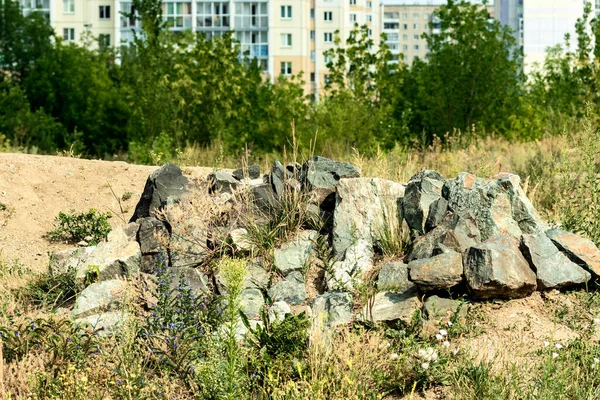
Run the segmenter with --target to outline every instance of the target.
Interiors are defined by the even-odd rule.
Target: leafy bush
[[[26,300],[34,304],[52,309],[65,306],[74,301],[76,296],[80,292],[76,283],[76,269],[69,269],[67,272],[55,274],[45,273],[47,274],[39,274],[20,291]]]
[[[110,213],[102,213],[92,208],[86,212],[78,213],[72,210],[69,213],[59,212],[59,214],[55,219],[55,229],[49,232],[48,235],[52,240],[63,241],[74,243],[84,240],[88,240],[89,244],[94,245],[106,238],[111,229],[108,219],[111,218]]]

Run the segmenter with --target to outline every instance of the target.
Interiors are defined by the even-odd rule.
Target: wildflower
[[[457,354],[459,350],[457,349],[459,348],[456,348],[452,350],[452,354],[455,355]]]
[[[450,346],[450,342],[448,341],[444,341],[442,344],[443,347],[445,348],[449,348]]]
[[[454,324],[450,321],[447,322],[448,327],[450,327]]]
[[[390,355],[390,359],[394,360],[398,359],[399,355],[397,353],[393,353]]]
[[[418,357],[428,362],[434,362],[436,361],[438,356],[436,351],[433,348],[429,347],[425,349],[419,349],[418,353]]]
[[[558,353],[553,352],[552,355],[553,358],[557,358],[559,356]]]
[[[422,368],[426,370],[429,368],[429,363],[427,362],[425,362],[421,364]]]
[[[438,341],[441,341],[443,338],[444,337],[440,334],[436,334],[435,336]]]
[[[593,322],[598,324],[599,322],[600,324],[600,318],[595,318],[594,317]]]
[[[556,343],[558,344],[555,344],[556,349],[560,349],[559,350],[563,348],[563,345],[559,344],[561,343]]]
[[[547,341],[544,341],[543,343],[545,348],[546,347],[547,347],[551,344]]]
[[[449,333],[444,329],[440,329],[439,333],[443,336],[445,336]]]

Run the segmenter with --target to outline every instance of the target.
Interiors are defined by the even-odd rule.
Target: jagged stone
[[[417,260],[413,261],[408,264],[408,268],[410,272],[410,280],[423,290],[435,290],[453,287],[461,282],[463,278],[463,268],[462,255],[453,251],[440,254],[430,258]]]
[[[122,311],[110,311],[104,313],[91,315],[86,317],[79,318],[75,320],[75,324],[82,326],[89,326],[98,331],[96,335],[103,337],[110,336],[117,333],[130,316]]]
[[[521,242],[522,253],[529,262],[532,269],[536,274],[538,289],[560,288],[574,286],[586,283],[591,279],[591,275],[580,266],[572,262],[569,258],[559,251],[550,238],[543,233],[534,235],[523,235]]]
[[[231,193],[236,190],[239,184],[239,180],[235,179],[232,173],[227,171],[222,170],[218,170],[208,175],[208,180],[210,183],[210,192],[227,192]]]
[[[264,213],[269,213],[279,208],[280,204],[271,185],[268,183],[264,183],[259,185],[251,186],[250,191],[254,206],[259,210]]]
[[[110,280],[94,283],[85,288],[77,297],[72,313],[73,318],[81,318],[86,317],[92,314],[97,314],[116,309],[122,303],[126,293],[127,287],[127,282],[122,280],[112,279]]]
[[[172,227],[169,245],[170,265],[173,267],[195,267],[201,265],[209,255],[208,242],[208,231],[204,221],[200,218],[191,217]]]
[[[245,313],[248,318],[254,318],[259,316],[260,310],[264,304],[264,299],[262,293],[259,289],[254,288],[250,288],[242,291],[240,296],[241,310]]]
[[[352,321],[353,302],[351,293],[346,292],[329,292],[314,298],[312,305],[312,314],[314,318],[322,318],[328,327],[332,327],[348,323]]]
[[[292,313],[291,307],[284,301],[277,301],[272,304],[268,311],[268,317],[270,322],[279,321],[283,321],[286,315]]]
[[[441,194],[448,202],[449,209],[458,214],[466,212],[472,213],[475,219],[483,241],[497,234],[506,234],[519,239],[522,233],[533,234],[543,232],[547,227],[520,186],[520,178],[516,175],[505,173],[501,173],[488,180],[484,180],[468,173],[462,173],[455,179],[446,181]]]
[[[276,198],[281,198],[284,192],[285,170],[284,166],[277,160],[275,160],[272,167],[270,175],[270,182],[272,186],[273,191],[275,194]]]
[[[137,236],[137,240],[140,244],[140,249],[143,255],[152,253],[167,252],[166,247],[160,238],[164,238],[163,240],[168,242],[169,233],[163,222],[151,217],[147,217],[138,219],[139,228]]]
[[[250,252],[254,247],[253,243],[249,240],[248,235],[248,231],[244,228],[237,228],[229,231],[229,236],[234,247],[236,251],[245,252]]]
[[[177,202],[184,194],[188,192],[187,186],[189,182],[188,178],[183,175],[181,169],[177,166],[170,163],[167,163],[155,171],[148,177],[141,197],[129,222],[134,222],[138,220],[136,219],[154,216],[155,212],[161,209],[169,202]]]
[[[425,232],[425,225],[428,217],[430,206],[441,197],[442,188],[444,181],[432,179],[428,177],[423,178],[412,180],[407,184],[403,201],[403,215],[409,227],[414,230],[420,233]]]
[[[427,219],[425,223],[425,232],[429,232],[433,229],[442,221],[448,210],[448,201],[441,197],[432,202],[427,215]]]
[[[379,273],[377,283],[377,287],[379,291],[395,291],[402,292],[415,286],[409,279],[408,274],[408,265],[401,262],[389,262],[382,267]]]
[[[401,321],[406,324],[411,324],[414,314],[420,310],[421,304],[417,296],[418,292],[416,289],[410,289],[402,293],[390,292],[380,292],[375,295],[374,299],[367,304],[357,316],[357,320],[365,322],[377,322],[384,321],[388,322]]]
[[[395,182],[374,178],[352,178],[340,180],[337,185],[336,204],[333,223],[333,244],[334,254],[340,261],[334,264],[332,273],[327,278],[327,284],[330,289],[335,285],[344,284],[349,284],[353,278],[363,270],[373,265],[374,248],[387,225],[391,223],[399,225],[398,199],[404,195],[404,186]]]
[[[84,266],[86,260],[92,253],[95,250],[96,246],[90,246],[88,247],[73,248],[53,253],[50,255],[49,266],[49,271],[51,275],[58,275],[67,272],[71,270],[75,271]]]
[[[299,272],[295,271],[287,275],[286,279],[274,285],[268,292],[270,297],[278,301],[285,301],[294,305],[302,304],[305,300],[307,296],[304,278]]]
[[[434,295],[427,298],[424,303],[423,312],[431,326],[426,326],[427,330],[437,334],[437,330],[440,325],[447,325],[448,322],[454,319],[464,323],[468,310],[468,304],[462,303],[460,301],[446,298],[442,298],[436,295]],[[458,310],[458,315],[455,319],[455,315]]]
[[[507,235],[498,235],[490,238],[485,242],[471,248],[467,251],[464,263],[464,273],[467,284],[474,298],[482,299],[499,298],[518,298],[527,296],[536,289],[536,276],[529,266],[529,264],[519,250],[519,244],[517,240]]]
[[[596,277],[600,277],[600,251],[592,241],[573,233],[561,230],[551,230],[545,233],[557,246],[561,250],[565,252],[573,261],[582,266],[590,272]]]
[[[439,181],[444,181],[445,179],[443,176],[436,171],[432,170],[422,170],[410,177],[409,181],[418,180],[425,178],[431,179]]]
[[[179,267],[174,267],[169,269],[173,275],[173,280],[171,284],[171,290],[176,291],[181,290],[180,283],[182,277],[183,279],[183,283],[198,297],[207,295],[209,292],[208,281],[208,277],[199,270],[195,268]]]
[[[432,257],[437,246],[441,244],[457,252],[462,253],[468,248],[475,245],[480,242],[480,235],[473,216],[466,212],[461,215],[453,213],[448,213],[434,229],[424,235],[420,236],[413,242],[410,250],[405,260],[405,262]]]
[[[301,177],[300,182],[309,189],[318,188],[330,188],[336,185],[340,179],[347,178],[356,178],[360,177],[360,171],[354,166],[348,163],[340,162],[331,160],[324,157],[314,156],[307,160],[302,167]]]
[[[87,258],[81,263],[76,273],[76,277],[79,282],[83,282],[88,274],[91,272],[98,274],[97,279],[103,281],[120,277],[134,277],[140,272],[141,260],[142,258],[139,244],[134,241],[130,241],[125,233],[122,229],[114,229],[108,236],[108,241],[99,243],[91,252]]]
[[[310,258],[315,246],[315,241],[318,235],[318,232],[310,230],[300,232],[295,238],[285,244],[280,248],[274,250],[275,267],[285,276],[293,271],[301,271],[306,265]]]
[[[241,168],[237,169],[232,172],[232,176],[236,179],[240,181],[244,180],[244,171],[247,175],[248,179],[252,180],[257,179],[260,177],[260,166],[258,165],[251,165],[246,168],[246,172],[245,170]]]

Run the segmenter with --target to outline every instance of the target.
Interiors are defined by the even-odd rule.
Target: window
[[[429,20],[430,19],[430,15],[431,14],[428,13],[424,14],[424,18],[425,20]]]
[[[111,6],[109,5],[105,6],[99,6],[99,18],[105,20],[107,20],[111,18]]]
[[[315,9],[313,8],[311,8],[310,13],[310,18],[313,19],[315,18]]]
[[[368,14],[367,16],[366,14],[366,22],[372,22],[372,15]]]
[[[397,30],[399,28],[399,24],[397,23],[387,22],[389,23],[384,23],[384,29],[387,30],[391,29],[393,30]]]
[[[413,39],[416,40],[420,39],[419,38],[419,36],[420,35],[417,34],[413,35]]]
[[[371,7],[372,9],[372,1],[367,1],[366,3],[366,7],[370,9]]]
[[[407,34],[403,34],[403,40],[408,40],[408,35]]]
[[[408,50],[408,46],[407,45],[403,45],[402,48],[404,50]]]
[[[349,0],[349,4],[352,6],[355,6],[356,4],[356,0]]]
[[[397,50],[398,48],[398,44],[396,43],[390,43],[392,44],[388,44],[390,50]]]
[[[426,50],[429,51],[430,49],[429,45],[425,45]]]
[[[333,33],[329,32],[325,32],[324,35],[324,42],[327,43],[332,43],[333,41]]]
[[[353,13],[351,13],[350,15],[349,13],[350,22],[356,22],[357,20],[357,15]]]
[[[408,14],[406,13],[404,13],[402,14],[403,20],[407,20],[408,18]]]
[[[311,62],[315,62],[315,51],[311,51],[310,56],[310,60]]]
[[[324,82],[326,85],[330,83],[331,79],[330,80],[330,76],[329,74],[325,74],[324,77]]]
[[[310,80],[311,82],[315,82],[315,72],[311,72],[310,75]]]
[[[63,39],[70,42],[75,40],[75,29],[73,28],[64,28],[63,31]]]
[[[292,17],[292,6],[290,5],[286,5],[288,6],[281,6],[281,18],[284,19],[291,19]]]
[[[406,30],[408,29],[408,25],[407,24],[403,24],[403,29]]]
[[[225,2],[197,2],[196,16],[197,28],[228,27],[230,26],[230,22],[229,3]]]
[[[315,30],[311,30],[310,33],[310,39],[314,41],[315,39]]]
[[[387,36],[387,40],[390,41],[398,41],[398,33],[388,33]]]
[[[63,0],[63,13],[74,13],[75,11],[75,0]]]
[[[161,5],[163,15],[163,19],[167,22],[167,26],[170,28],[179,29],[186,29],[191,28],[192,24],[191,6],[191,2],[171,2],[167,3],[163,2]]]
[[[418,24],[414,24],[413,27],[414,29],[418,29]]]
[[[281,74],[288,76],[291,76],[292,74],[292,63],[290,62],[281,62],[280,65],[280,70]]]
[[[281,34],[281,47],[292,47],[292,34],[284,33],[285,34]]]
[[[419,14],[418,13],[414,13],[413,16],[414,19],[418,19],[419,18]]]
[[[325,11],[324,14],[324,20],[327,21],[332,21],[332,12],[330,11]]]
[[[111,43],[110,42],[110,34],[99,34],[98,41],[100,49],[101,48],[105,48],[110,47]]]
[[[372,29],[368,29],[367,32],[368,36],[371,37],[372,35]]]
[[[414,50],[419,50],[419,45],[415,44],[414,46]]]

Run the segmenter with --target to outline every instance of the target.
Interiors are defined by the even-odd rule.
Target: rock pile
[[[417,310],[436,322],[448,317],[460,307],[458,301],[442,297],[442,293],[464,294],[473,299],[507,299],[527,296],[534,291],[583,285],[600,275],[600,250],[590,241],[576,234],[550,228],[541,218],[522,189],[519,176],[502,173],[486,180],[467,173],[448,180],[435,171],[420,171],[405,184],[377,178],[363,178],[353,165],[313,156],[303,164],[283,165],[276,160],[270,171],[261,176],[258,165],[232,171],[217,171],[209,176],[204,197],[214,204],[232,205],[239,193],[245,193],[261,225],[271,215],[285,209],[288,193],[302,193],[307,214],[319,220],[320,231],[309,229],[299,231],[288,241],[273,249],[272,260],[266,260],[264,252],[257,257],[251,235],[240,219],[207,220],[208,213],[184,215],[185,228],[170,222],[164,216],[171,206],[186,210],[187,195],[204,187],[188,179],[176,165],[167,164],[150,175],[129,225],[110,234],[107,241],[95,247],[73,249],[54,255],[50,264],[53,273],[75,268],[82,286],[93,270],[99,281],[88,286],[80,295],[73,311],[73,317],[88,321],[108,320],[111,330],[118,322],[113,311],[120,305],[124,284],[119,278],[155,273],[159,264],[185,276],[195,292],[219,295],[227,291],[217,272],[204,268],[214,255],[213,249],[225,244],[248,259],[248,276],[241,296],[243,311],[251,318],[257,318],[264,303],[264,293],[277,301],[268,312],[272,318],[282,318],[287,313],[307,310],[331,327],[353,321],[410,321]],[[390,241],[399,241],[402,229],[410,229],[412,240],[405,254],[397,254],[397,260],[380,265],[381,255]],[[376,291],[365,305],[357,305],[353,297],[362,283],[365,272],[377,271]],[[316,264],[324,270],[323,279],[308,279],[307,273]]]

